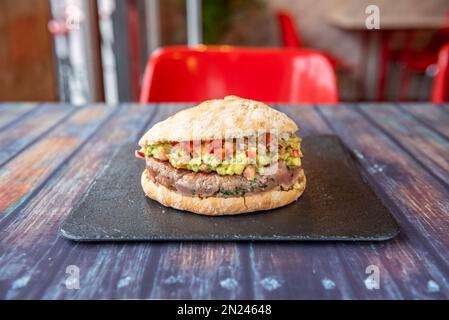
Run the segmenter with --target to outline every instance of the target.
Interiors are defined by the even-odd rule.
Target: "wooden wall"
[[[0,0],[0,101],[53,101],[57,99],[57,89],[56,76],[53,57],[53,45],[51,36],[46,28],[50,15],[48,0]]]

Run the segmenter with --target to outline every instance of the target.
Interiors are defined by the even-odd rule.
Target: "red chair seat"
[[[248,48],[241,48],[225,46],[200,46],[196,48],[180,47],[168,47],[159,49],[150,58],[145,72],[140,100],[141,103],[156,102],[197,102],[215,98],[221,98],[227,95],[235,95],[267,102],[290,103],[337,103],[338,97],[335,73],[327,58],[316,51],[302,49]]]

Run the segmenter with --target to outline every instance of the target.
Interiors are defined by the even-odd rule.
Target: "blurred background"
[[[0,101],[59,101],[78,104],[104,101],[111,104],[139,100],[144,72],[150,55],[159,47],[175,45],[226,45],[250,47],[305,47],[319,50],[328,57],[337,74],[339,99],[343,101],[430,101],[435,77],[438,73],[437,60],[439,51],[449,40],[449,0],[369,0],[111,0],[0,0]],[[380,30],[366,28],[367,7],[373,4],[380,9]]]

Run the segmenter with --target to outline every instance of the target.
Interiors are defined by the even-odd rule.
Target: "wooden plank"
[[[250,248],[251,270],[255,287],[255,298],[260,299],[351,299],[359,297],[353,290],[351,283],[337,250],[333,244],[325,243],[293,243],[275,244],[253,243]]]
[[[449,104],[445,103],[447,104],[438,105],[441,109],[447,113],[449,113]]]
[[[20,118],[14,125],[3,133],[0,137],[0,167],[6,162],[31,144],[36,141],[44,135],[49,133],[60,122],[66,120],[67,117],[72,115],[77,108],[52,104],[48,105],[39,106],[32,116]]]
[[[10,218],[0,222],[3,236],[0,245],[0,274],[4,275],[0,284],[0,295],[4,298],[87,298],[98,297],[111,298],[116,297],[127,298],[129,292],[138,293],[140,289],[131,279],[136,280],[139,286],[143,286],[150,280],[141,278],[150,264],[148,260],[154,256],[149,244],[79,244],[62,239],[58,233],[59,226],[70,209],[83,194],[98,174],[108,165],[113,153],[125,142],[137,141],[142,128],[152,116],[155,111],[136,105],[128,105],[119,109],[109,121],[105,123],[93,137],[83,145],[79,152],[67,161],[64,167],[57,171],[36,194],[32,199]],[[65,270],[68,265],[80,266],[82,290],[69,290],[63,285],[67,276]],[[107,108],[90,108],[89,115],[94,117],[97,109],[106,110]]]
[[[221,299],[238,299],[253,298],[253,285],[250,280],[251,276],[248,273],[248,246],[228,242],[224,243],[207,244],[187,242],[179,244],[171,244],[160,247],[158,263],[154,268],[151,274],[153,283],[142,293],[142,297],[149,298],[206,299],[216,298]],[[153,122],[163,120],[180,109],[174,105],[164,105]]]
[[[389,136],[392,139],[408,152],[426,168],[433,174],[449,187],[449,140],[432,130],[418,122],[414,117],[409,114],[404,112],[395,105],[384,105],[380,107],[374,107],[371,105],[361,105],[360,110],[371,119],[374,123],[385,131]],[[431,107],[428,111],[429,115],[433,110]]]
[[[55,245],[48,254],[39,254],[39,257],[54,257],[80,266],[81,270],[89,269],[88,274],[81,281],[85,284],[82,290],[74,292],[61,287],[61,279],[65,279],[64,267],[59,265],[55,266],[56,275],[53,280],[47,280],[45,292],[39,292],[38,289],[25,293],[26,297],[41,296],[48,298],[99,298],[118,297],[122,298],[177,297],[213,296],[220,292],[222,297],[232,297],[239,292],[241,286],[234,283],[240,279],[234,276],[233,270],[239,270],[235,265],[233,244],[217,245],[206,247],[200,244],[182,244],[179,249],[177,244],[169,245],[149,244],[121,245],[114,246],[100,245],[93,247],[85,245],[69,246],[65,240],[62,247]],[[109,142],[101,137],[104,133],[99,133],[98,141],[104,142],[107,151]],[[18,279],[28,279],[34,278],[28,274],[17,275]],[[16,297],[19,293],[13,290],[9,290],[9,298]],[[49,262],[45,258],[40,262],[42,268],[46,268]],[[183,260],[183,264],[171,263],[173,258]],[[23,229],[31,223],[28,221],[21,224]],[[114,123],[111,127],[116,129],[123,127]],[[70,199],[64,198],[64,205],[70,204]],[[53,216],[51,225],[59,225]],[[42,231],[42,227],[34,236],[38,238]],[[206,275],[215,276],[216,281],[212,281]],[[16,238],[22,230],[16,230],[15,234]],[[91,165],[87,168],[81,172],[90,171]],[[60,189],[57,185],[50,190]],[[209,286],[218,287],[211,291]],[[15,257],[17,252],[10,254]],[[8,261],[14,258],[8,256]],[[52,264],[57,262],[52,258]],[[51,207],[54,212],[55,204]],[[84,147],[89,148],[90,143]],[[47,202],[42,200],[37,203]],[[40,208],[39,212],[45,211]]]
[[[0,227],[4,235],[0,244],[0,296],[4,298],[184,298],[203,298],[214,297],[227,298],[264,297],[285,298],[306,297],[329,298],[382,298],[419,297],[429,298],[448,297],[447,274],[441,266],[441,257],[435,257],[435,252],[415,228],[401,222],[404,234],[395,241],[381,244],[280,244],[276,245],[257,243],[252,245],[183,243],[179,244],[75,244],[57,237],[57,229],[64,216],[107,163],[108,156],[125,141],[137,140],[139,128],[150,116],[144,109],[122,110],[102,127],[65,166],[59,169],[33,197],[8,219],[0,220]],[[415,177],[414,168],[400,167],[398,174],[386,181],[379,171],[376,155],[379,150],[386,151],[385,159],[397,151],[397,146],[358,114],[333,107],[326,119],[344,133],[344,141],[354,145],[369,179],[376,183],[382,178],[382,189],[391,184],[398,175],[407,175],[410,169]],[[445,208],[437,191],[436,205],[424,203],[426,210],[417,214],[415,205],[420,203],[415,199],[409,204],[406,199],[399,201],[401,206],[389,203],[397,216],[402,214],[403,207],[410,211],[409,220],[422,220],[433,225],[432,217],[427,218],[430,210]],[[372,263],[381,267],[381,290],[368,290],[364,287],[365,267]],[[65,267],[71,263],[81,267],[81,290],[67,290],[63,284],[66,278]],[[306,110],[300,120],[317,124],[317,132],[329,132],[327,125],[313,110]],[[383,193],[383,197],[388,200],[396,187],[401,185],[402,179]],[[152,123],[173,112],[174,108],[165,108]],[[418,178],[436,183],[432,177],[418,170]],[[439,285],[439,292],[429,292],[436,285],[428,286],[431,280]],[[313,126],[307,125],[302,135],[312,134]],[[381,146],[371,146],[372,142],[381,140]],[[421,194],[412,189],[416,198]],[[408,156],[400,154],[409,163]],[[350,122],[354,128],[346,128]],[[447,230],[444,224],[440,230]]]
[[[398,106],[402,111],[410,113],[412,115],[422,123],[426,125],[430,128],[436,131],[447,138],[449,138],[449,112],[445,112],[444,109],[440,106],[429,104],[408,104],[404,105],[398,104]]]
[[[310,105],[311,106],[303,106],[299,107],[293,106],[283,106],[276,108],[278,109],[293,119],[294,119],[299,128],[298,134],[302,137],[310,135],[323,134],[332,134],[333,132],[327,125],[319,116],[316,112],[314,106]]]
[[[402,235],[392,242],[369,244],[291,244],[287,246],[283,244],[275,245],[254,243],[256,248],[253,252],[253,272],[256,285],[256,296],[260,298],[331,298],[394,299],[407,297],[440,298],[445,296],[440,292],[427,292],[427,282],[439,275],[438,281],[444,280],[439,269],[433,275],[426,270],[431,266],[432,260],[421,263],[421,256],[408,253],[412,248],[403,244],[405,240]],[[329,133],[330,129],[313,110],[299,109],[282,109],[295,119],[301,128],[308,127],[307,131],[301,133],[305,135],[319,133]],[[368,290],[365,285],[365,281],[368,275],[364,272],[369,265],[375,265],[379,267],[381,274],[381,290]],[[329,121],[343,126],[358,120],[353,120],[342,123],[330,115]],[[413,274],[421,274],[424,279],[420,278],[417,282]],[[397,268],[403,268],[405,274],[397,273]],[[272,292],[266,289],[262,284],[268,285]]]
[[[444,230],[448,230],[449,224],[447,217],[449,210],[449,197],[443,185],[430,174],[412,157],[400,148],[382,131],[350,107],[336,109],[321,107],[320,111],[328,123],[357,155],[365,176],[398,220],[401,228],[401,234],[395,240],[375,246],[373,252],[353,250],[347,245],[348,249],[341,250],[350,269],[359,280],[358,284],[366,275],[359,271],[355,272],[354,263],[371,255],[375,258],[374,264],[381,262],[381,276],[388,275],[391,279],[383,285],[389,286],[394,284],[404,298],[440,298],[449,296],[449,285],[448,280],[449,268],[448,257],[444,253],[448,251],[449,235]]]
[[[128,125],[129,131],[122,133],[123,124],[114,120],[122,117],[114,117],[80,152],[68,165],[62,176],[55,177],[21,211],[22,218],[18,218],[5,228],[6,234],[3,243],[9,244],[0,248],[4,253],[0,258],[0,274],[10,274],[7,281],[0,283],[1,292],[5,292],[6,298],[29,298],[33,297],[56,298],[102,298],[199,297],[217,296],[224,297],[242,297],[241,290],[244,278],[239,263],[239,256],[235,255],[234,244],[207,245],[191,243],[181,244],[102,244],[96,245],[80,244],[76,245],[57,237],[57,229],[64,215],[87,188],[87,181],[92,181],[97,171],[104,167],[104,162],[109,150],[116,149],[115,143],[120,144],[131,139],[137,141],[138,135],[132,132],[132,128],[138,131],[139,125],[135,122],[143,120],[145,114],[137,113],[135,120]],[[81,271],[81,290],[67,290],[62,283],[66,277],[65,268],[69,264],[79,265]],[[13,289],[13,284],[26,282],[26,287]],[[128,110],[121,115],[125,118],[134,113]],[[171,112],[167,107],[163,110],[168,112],[157,118],[163,118]],[[116,136],[109,136],[111,132],[116,132]],[[45,274],[45,282],[40,276]],[[27,236],[23,237],[25,229]]]
[[[197,243],[186,242],[182,243],[171,243],[160,247],[159,260],[152,276],[153,283],[144,294],[145,297],[154,298],[185,299],[228,299],[251,298],[251,290],[252,284],[245,273],[244,263],[246,254],[247,245],[238,246],[234,243]]]
[[[32,112],[34,109],[39,107],[38,105],[29,103],[22,104],[16,103],[10,103],[8,104],[4,103],[0,103],[0,130],[4,130],[4,128],[8,127],[14,124],[14,122],[18,120],[22,117],[27,115],[27,113]]]
[[[350,280],[335,245],[331,243],[291,243],[287,244],[253,243],[250,249],[251,272],[255,287],[255,297],[259,299],[340,299],[348,299],[357,297],[351,287]],[[332,132],[312,107],[284,107],[279,109],[293,118],[298,125],[301,136],[317,134],[327,134]]]
[[[390,261],[383,258],[384,247],[389,244],[381,243],[372,244],[366,243],[348,244],[322,243],[276,244],[278,245],[253,243],[252,266],[256,287],[256,297],[261,298],[281,299],[285,298],[336,299],[393,299],[404,298],[408,292],[400,289],[400,284],[388,270],[385,266]],[[332,131],[315,110],[310,108],[300,108],[290,109],[280,109],[297,121],[302,135],[333,133]],[[376,264],[381,270],[381,290],[370,290],[365,286],[365,281],[368,276],[365,271],[368,266]]]
[[[49,178],[54,171],[64,164],[65,160],[93,134],[108,116],[110,116],[114,110],[113,108],[84,108],[67,121],[49,136],[30,147],[27,152],[12,160],[6,165],[0,169],[0,204],[0,219],[12,212],[25,202],[29,200],[31,195]]]

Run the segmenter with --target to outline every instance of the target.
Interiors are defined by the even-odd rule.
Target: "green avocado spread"
[[[224,142],[219,142],[213,141],[214,148],[209,147],[212,142],[208,141],[194,144],[193,142],[161,142],[149,145],[141,149],[145,156],[152,157],[164,161],[169,161],[172,167],[186,169],[196,172],[216,172],[221,175],[240,175],[244,174],[244,170],[249,166],[255,167],[256,172],[260,172],[262,167],[266,167],[281,160],[285,161],[287,167],[296,167],[301,166],[301,140],[297,135],[293,134],[288,136],[279,138],[274,146],[268,143],[264,144],[259,143],[254,146],[248,146],[246,143],[238,145],[234,142],[230,148],[226,146]]]

